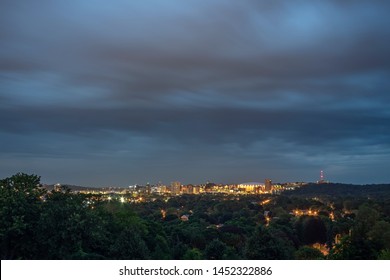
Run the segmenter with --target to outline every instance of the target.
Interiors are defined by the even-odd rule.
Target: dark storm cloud
[[[221,168],[214,171],[222,176],[224,168],[234,168],[228,164],[233,157],[237,166],[250,171],[237,171],[237,180],[243,179],[256,169],[267,168],[267,164],[253,160],[251,155],[274,159],[283,171],[293,159],[316,167],[332,161],[350,162],[350,155],[374,155],[368,161],[383,164],[375,155],[390,153],[389,140],[390,116],[388,107],[390,82],[390,21],[385,13],[390,7],[385,1],[270,1],[149,1],[140,3],[93,1],[62,2],[58,1],[2,1],[0,11],[0,120],[3,143],[0,150],[3,155],[33,156],[100,157],[115,155],[131,162],[152,159],[156,167],[149,172],[156,172],[167,163],[189,180],[197,177],[179,166],[187,157],[205,165],[201,158],[207,157],[219,159]],[[175,160],[169,160],[174,152],[182,154]],[[139,167],[152,166],[149,160]],[[381,180],[389,178],[381,172]],[[292,178],[286,171],[282,176]],[[324,159],[316,158],[323,152]]]
[[[390,120],[388,115],[376,113],[363,113],[359,110],[343,109],[325,111],[320,108],[299,108],[279,111],[275,110],[226,107],[218,108],[149,108],[101,109],[48,107],[37,110],[29,108],[19,107],[20,114],[15,115],[14,108],[1,110],[1,117],[4,123],[3,131],[19,134],[41,132],[51,132],[78,135],[82,137],[107,137],[104,132],[111,131],[125,131],[157,137],[179,139],[184,143],[236,143],[242,145],[275,137],[281,138],[299,145],[325,145],[347,139],[366,139],[368,143],[389,143],[390,137],[387,131]]]

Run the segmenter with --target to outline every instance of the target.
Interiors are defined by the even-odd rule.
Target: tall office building
[[[181,186],[180,182],[176,181],[174,182],[172,182],[171,185],[171,194],[180,194]]]
[[[265,179],[265,191],[267,192],[271,192],[272,188],[272,180],[270,179]]]

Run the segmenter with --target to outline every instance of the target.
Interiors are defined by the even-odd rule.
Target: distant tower
[[[151,194],[151,186],[149,182],[146,184],[146,194],[149,195]]]
[[[320,180],[316,183],[322,184],[320,183],[325,183],[324,175],[324,171],[322,169],[320,172]]]

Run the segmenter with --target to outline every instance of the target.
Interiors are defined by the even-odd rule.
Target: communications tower
[[[322,169],[320,172],[320,180],[316,182],[319,184],[323,183],[327,183],[326,182],[324,178],[324,172]]]

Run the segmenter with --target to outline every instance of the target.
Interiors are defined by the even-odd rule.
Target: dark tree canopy
[[[55,189],[41,186],[39,176],[19,173],[0,181],[0,253],[2,259],[206,259],[386,259],[390,259],[390,201],[385,195],[382,199],[318,196],[316,199],[281,195],[247,195],[243,196],[216,194],[185,195],[168,197],[149,194],[142,203],[132,203],[126,202],[135,197],[131,193],[121,194],[112,194],[114,199],[108,200],[101,194],[80,194],[66,187]],[[316,209],[316,215],[296,215],[292,212],[296,209]],[[329,254],[324,257],[323,248],[329,248]],[[313,248],[321,243],[321,251]],[[119,198],[123,196],[127,199],[121,202]],[[307,191],[315,189],[315,185]]]

